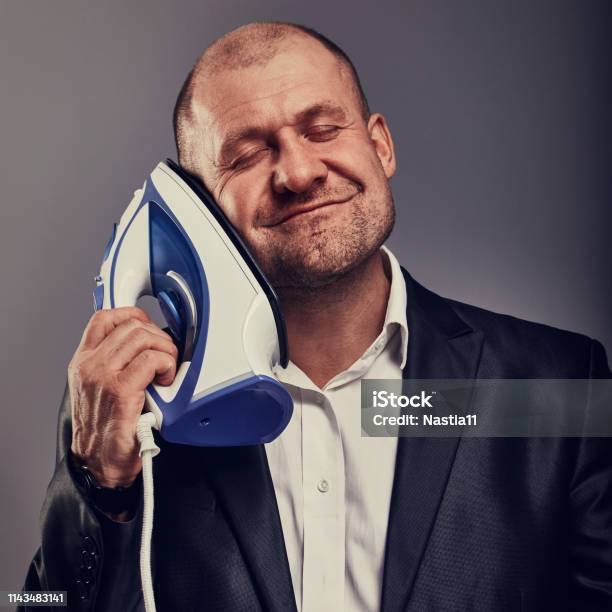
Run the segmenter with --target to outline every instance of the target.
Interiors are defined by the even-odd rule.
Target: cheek
[[[254,189],[249,187],[248,182],[235,179],[228,184],[221,194],[219,202],[220,207],[233,226],[241,233],[245,233],[253,224],[257,199],[254,198]]]
[[[366,189],[373,186],[371,181],[378,181],[381,177],[386,179],[382,166],[370,139],[360,137],[348,139],[343,144],[342,148],[336,150],[330,158],[329,165],[335,167],[343,175],[363,185]]]

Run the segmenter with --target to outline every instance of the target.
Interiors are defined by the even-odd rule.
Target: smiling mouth
[[[292,212],[276,222],[265,226],[267,227],[275,227],[281,225],[294,218],[329,206],[346,203],[353,198],[355,194],[352,194],[345,198],[303,207]]]

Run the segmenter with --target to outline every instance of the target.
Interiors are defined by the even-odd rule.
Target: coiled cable
[[[157,419],[153,413],[147,412],[140,416],[137,425],[136,432],[140,447],[139,453],[142,460],[143,494],[144,499],[143,510],[143,519],[141,537],[140,560],[140,571],[144,602],[146,612],[155,612],[156,608],[152,581],[151,564],[151,545],[154,509],[154,492],[152,458],[159,454],[160,450],[156,444],[153,435],[153,428],[158,428]]]

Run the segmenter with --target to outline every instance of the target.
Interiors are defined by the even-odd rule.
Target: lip
[[[349,196],[341,199],[329,201],[307,206],[294,210],[289,214],[284,217],[280,220],[267,226],[268,227],[273,227],[278,226],[295,217],[318,209],[337,204],[341,204],[346,202],[353,198],[355,194],[352,194]]]

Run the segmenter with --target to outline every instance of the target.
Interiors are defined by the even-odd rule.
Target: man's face
[[[379,248],[390,232],[394,222],[394,208],[388,180],[395,170],[393,146],[384,118],[379,115],[364,119],[348,73],[331,53],[316,41],[293,36],[267,64],[219,73],[198,85],[195,93],[196,131],[198,138],[191,143],[193,170],[202,178],[229,219],[241,235],[274,287],[318,287],[332,282],[364,261]]]

